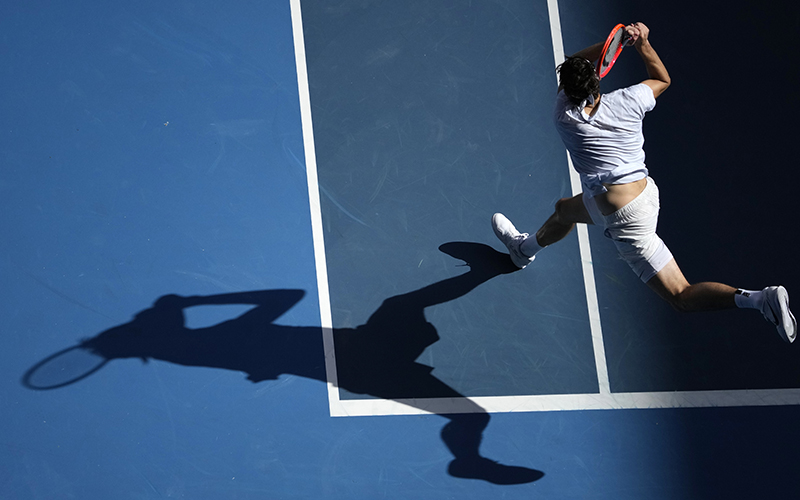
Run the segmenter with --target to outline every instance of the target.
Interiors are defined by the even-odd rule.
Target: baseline
[[[475,407],[477,403],[486,413],[543,412],[566,411],[680,408],[761,406],[783,406],[800,404],[800,389],[769,389],[761,390],[704,391],[688,392],[577,394],[530,396],[503,396],[460,398],[445,398],[389,401],[385,400],[346,400],[332,406],[331,416],[365,416],[470,413],[481,412]]]

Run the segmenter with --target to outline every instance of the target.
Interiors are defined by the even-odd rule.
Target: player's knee
[[[668,302],[675,311],[680,312],[687,312],[686,304],[678,297],[673,297],[669,299],[668,298]]]
[[[672,295],[667,299],[669,303],[673,308],[675,310],[679,312],[691,312],[693,309],[690,301],[686,293],[680,292]]]
[[[562,223],[566,223],[569,219],[567,202],[572,198],[562,198],[556,202],[555,207],[555,215],[557,220]]]

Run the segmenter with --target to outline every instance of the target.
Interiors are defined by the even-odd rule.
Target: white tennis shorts
[[[634,200],[610,215],[602,215],[593,197],[584,193],[583,202],[596,226],[605,227],[604,234],[614,242],[620,255],[643,282],[647,282],[668,264],[673,256],[656,232],[660,204],[658,188],[652,178],[648,177],[646,187]]]

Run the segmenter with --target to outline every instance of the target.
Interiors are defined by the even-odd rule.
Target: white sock
[[[539,251],[543,249],[543,247],[539,245],[535,234],[533,235],[529,235],[520,245],[520,250],[524,255],[528,257],[532,257]]]
[[[738,289],[734,296],[735,303],[737,307],[742,308],[761,309],[763,301],[762,291],[757,291]]]

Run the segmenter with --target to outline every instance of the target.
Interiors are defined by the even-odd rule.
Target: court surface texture
[[[797,249],[796,87],[800,69],[785,52],[798,44],[800,8],[795,4],[678,2],[666,13],[647,2],[471,0],[385,2],[376,0],[233,2],[147,0],[130,4],[88,1],[75,4],[7,3],[1,11],[0,189],[2,326],[0,360],[0,499],[616,499],[800,498],[796,469],[800,444],[800,347],[784,343],[756,310],[681,315],[662,302],[622,262],[601,229],[580,227],[519,272],[490,228],[492,213],[506,213],[522,230],[532,232],[551,214],[556,200],[576,193],[576,177],[550,119],[557,85],[555,67],[564,56],[603,39],[616,23],[642,20],[674,82],[645,120],[647,164],[661,191],[660,233],[690,281],[720,281],[751,290],[782,283],[800,301]],[[647,77],[636,50],[625,49],[603,85],[604,93]]]

